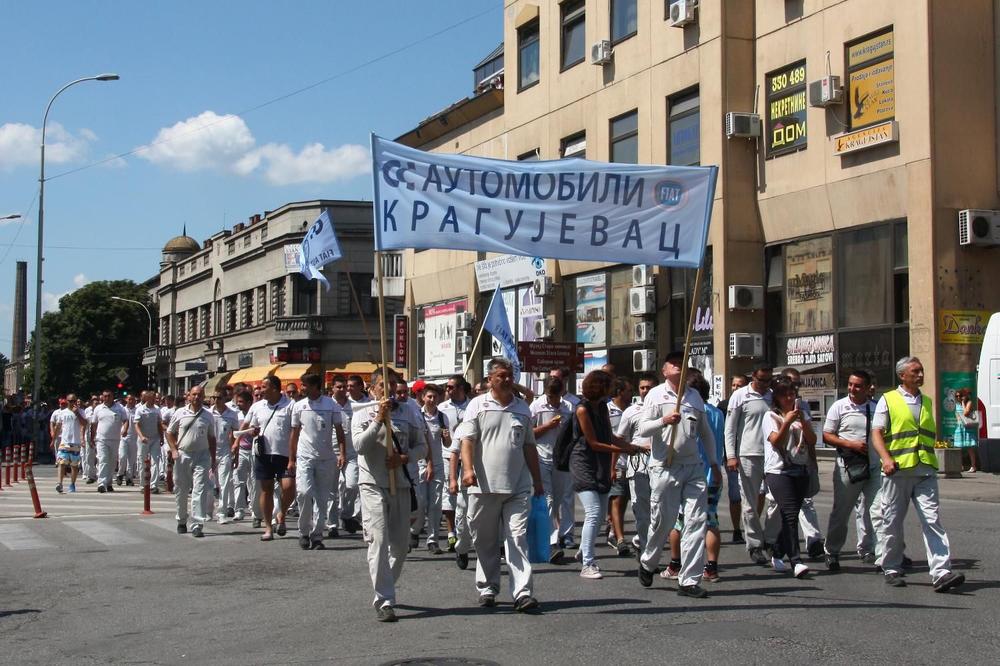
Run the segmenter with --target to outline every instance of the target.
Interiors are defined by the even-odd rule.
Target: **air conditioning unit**
[[[811,82],[808,88],[810,105],[814,107],[824,108],[830,106],[842,104],[843,98],[843,90],[841,85],[841,81],[839,76],[830,75],[816,81]]]
[[[472,330],[474,327],[474,318],[472,314],[467,312],[456,313],[456,328],[459,330]]]
[[[555,331],[554,316],[551,315],[534,320],[534,331],[536,339],[544,339],[551,338]]]
[[[762,286],[754,285],[730,285],[728,295],[728,306],[730,310],[762,310],[764,306],[764,290]]]
[[[763,356],[763,335],[755,333],[731,333],[729,340],[729,355],[730,359],[743,358],[759,358]]]
[[[746,138],[759,137],[761,134],[761,120],[759,114],[739,112],[730,112],[725,115],[725,129],[727,138]]]
[[[553,283],[550,277],[543,276],[541,277],[536,277],[533,282],[532,286],[533,292],[535,296],[547,296],[551,294],[553,289]]]
[[[632,267],[632,287],[643,287],[653,284],[654,276],[651,267],[644,265],[637,265]]]
[[[463,333],[456,337],[456,351],[461,354],[472,353],[473,339],[471,335],[467,333]]]
[[[610,40],[600,40],[591,45],[590,63],[593,65],[605,65],[611,63],[613,54],[613,49]]]
[[[633,370],[636,372],[647,372],[655,370],[656,359],[654,350],[633,350]]]
[[[631,287],[629,295],[629,314],[635,316],[639,316],[654,313],[656,308],[655,289],[651,287]]]
[[[984,246],[995,246],[1000,245],[1000,211],[976,209],[959,210],[959,243],[963,246],[973,245]]]
[[[695,11],[698,5],[697,0],[672,0],[669,5],[669,11],[668,22],[671,27],[683,27],[696,22],[696,16]]]
[[[655,339],[655,326],[653,322],[649,321],[642,321],[634,324],[634,342],[653,342]]]

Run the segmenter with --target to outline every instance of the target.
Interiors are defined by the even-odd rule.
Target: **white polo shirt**
[[[850,397],[844,397],[833,404],[827,414],[823,430],[843,439],[868,443],[868,455],[870,465],[879,465],[879,457],[871,441],[870,430],[873,423],[876,405],[873,401],[866,401],[860,404],[854,403]],[[837,455],[837,464],[843,467],[843,458]]]
[[[116,402],[109,408],[103,403],[99,404],[94,410],[93,418],[96,423],[96,432],[95,439],[103,441],[119,441],[121,438],[121,433],[122,425],[128,421],[128,415],[126,409]]]
[[[267,454],[288,457],[291,428],[291,413],[294,403],[286,396],[282,394],[279,400],[273,405],[263,399],[255,403],[249,408],[247,420],[251,427],[260,427],[265,438],[265,450]]]
[[[462,423],[456,431],[456,438],[473,440],[473,462],[478,484],[467,489],[470,494],[494,493],[499,494],[512,494],[531,493],[532,480],[524,455],[524,446],[535,445],[530,408],[524,400],[516,396],[506,406],[499,403],[492,395],[492,390],[471,400]]]
[[[136,435],[138,437],[140,429],[142,434],[148,438],[149,444],[154,446],[160,444],[160,432],[159,425],[161,422],[161,412],[159,408],[154,405],[153,407],[148,407],[141,402],[136,408],[133,417],[133,423],[135,428],[137,428]]]
[[[339,443],[334,435],[336,425],[343,425],[343,414],[339,405],[330,397],[322,395],[317,399],[304,398],[294,403],[291,414],[291,428],[300,428],[296,454],[297,460],[331,460],[337,457],[339,450]]]
[[[574,408],[568,400],[562,397],[556,407],[550,404],[548,396],[543,395],[533,401],[530,407],[533,427],[539,427],[551,422],[557,415],[561,417],[560,425],[536,437],[536,443],[539,459],[544,462],[551,463],[553,459],[554,447],[559,438],[567,427],[571,427]]]

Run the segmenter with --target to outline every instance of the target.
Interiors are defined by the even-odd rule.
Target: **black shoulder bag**
[[[839,450],[844,466],[844,468],[851,483],[859,483],[870,479],[870,472],[869,457],[867,449],[870,445],[871,415],[871,407],[870,403],[866,403],[866,453],[862,454],[852,451]]]
[[[255,457],[260,457],[266,455],[266,440],[263,434],[275,414],[278,407],[276,404],[267,421],[257,437],[253,438],[252,445],[252,450]]]
[[[410,508],[411,512],[416,511],[419,507],[414,482],[410,476],[406,464],[402,463],[401,468],[404,476],[409,484],[410,504]],[[402,452],[395,432],[391,431],[391,424],[390,431],[393,444],[395,451],[401,456]],[[393,470],[387,468],[387,473],[392,474]]]

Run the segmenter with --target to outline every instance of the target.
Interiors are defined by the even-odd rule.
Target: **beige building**
[[[287,204],[212,235],[201,244],[184,234],[168,241],[163,250],[154,301],[158,302],[159,344],[146,350],[144,363],[155,368],[159,391],[177,394],[213,376],[228,375],[228,381],[258,382],[268,373],[296,383],[303,372],[334,372],[370,369],[378,358],[378,309],[371,290],[374,266],[371,202],[319,200]],[[323,267],[332,289],[327,293],[318,281],[307,280],[296,271],[297,251],[305,232],[325,208],[329,210],[344,257]],[[401,299],[387,299],[387,317],[401,309]]]
[[[504,0],[503,45],[476,67],[474,94],[421,122],[397,141],[426,150],[505,159],[557,159],[574,154],[598,161],[720,166],[703,292],[693,296],[693,271],[653,269],[654,312],[640,316],[630,315],[629,294],[634,278],[631,266],[549,260],[544,269],[555,283],[552,292],[533,298],[529,273],[506,294],[519,339],[530,340],[536,332],[529,324],[541,314],[555,318],[554,340],[586,342],[589,368],[611,361],[620,373],[631,374],[637,350],[656,350],[655,359],[682,343],[692,297],[698,302],[692,358],[722,387],[730,373],[747,371],[757,358],[803,369],[814,412],[826,409],[853,366],[874,370],[881,387],[894,383],[894,360],[909,353],[921,357],[927,370],[927,390],[940,404],[945,388],[974,384],[976,319],[999,308],[1000,249],[959,245],[959,210],[998,209],[996,7],[991,1],[897,0]],[[410,372],[440,375],[440,339],[425,345],[428,324],[454,311],[482,312],[488,300],[476,279],[475,262],[495,258],[457,251],[421,251],[407,254],[407,311],[411,318]],[[759,137],[728,136],[727,113],[758,112]],[[461,368],[467,343],[456,340],[450,366]],[[477,350],[473,369],[479,373],[487,343]]]

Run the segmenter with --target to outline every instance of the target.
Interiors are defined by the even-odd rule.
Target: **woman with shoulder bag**
[[[767,485],[777,504],[781,515],[782,527],[773,552],[772,565],[776,572],[789,571],[783,557],[787,557],[798,579],[809,573],[808,567],[802,563],[799,549],[798,518],[804,498],[808,495],[810,483],[810,466],[815,465],[815,433],[798,407],[795,386],[784,376],[776,382],[773,388],[774,409],[763,421],[762,428],[767,444],[765,448],[765,477]]]
[[[583,401],[576,407],[574,425],[576,438],[570,460],[570,473],[575,490],[585,511],[579,555],[583,565],[580,576],[589,579],[601,579],[602,575],[595,559],[595,544],[601,521],[607,515],[608,501],[611,484],[612,454],[630,455],[641,451],[640,447],[630,444],[613,434],[607,404],[612,385],[612,375],[602,370],[595,370],[587,375],[582,386]]]
[[[967,449],[970,457],[969,473],[976,473],[978,465],[978,458],[977,453],[979,442],[980,419],[977,403],[972,400],[970,388],[964,387],[955,392],[955,412],[957,424],[953,434],[953,445],[957,448]]]

